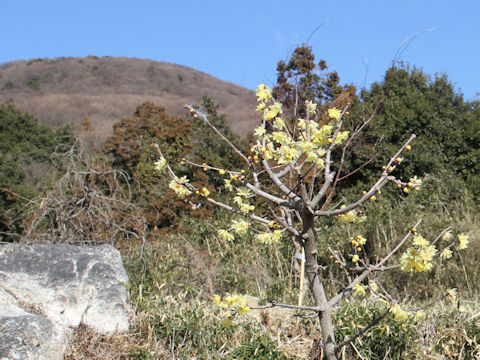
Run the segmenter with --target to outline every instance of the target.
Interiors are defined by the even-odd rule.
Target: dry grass
[[[184,115],[184,104],[196,103],[200,104],[203,95],[208,95],[216,104],[220,105],[220,111],[228,116],[229,124],[233,130],[243,135],[253,128],[257,118],[254,111],[256,101],[253,92],[240,86],[220,80],[200,71],[174,64],[139,59],[103,57],[78,58],[40,59],[36,60],[11,62],[0,65],[0,103],[12,101],[23,111],[33,114],[43,123],[54,126],[58,126],[70,123],[79,124],[87,115],[94,124],[98,140],[103,141],[111,132],[111,125],[124,117],[131,116],[137,105],[148,100],[165,107],[170,114]]]
[[[64,360],[109,360],[132,359],[132,353],[134,354],[136,349],[141,350],[146,341],[136,333],[130,332],[109,336],[99,334],[84,326],[81,326],[76,329],[70,342]]]

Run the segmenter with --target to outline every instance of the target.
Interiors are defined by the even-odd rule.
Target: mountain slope
[[[87,115],[95,127],[96,137],[100,141],[110,134],[112,125],[123,117],[131,116],[137,105],[148,100],[165,107],[169,113],[181,115],[185,113],[184,104],[201,103],[202,95],[208,95],[216,104],[220,105],[220,112],[225,113],[233,130],[243,135],[253,128],[259,116],[255,114],[255,96],[252,91],[237,85],[220,80],[202,72],[184,66],[142,59],[89,56],[85,58],[38,59],[27,61],[17,61],[0,64],[0,103],[11,101],[21,110],[35,115],[42,123],[54,126],[58,126],[69,123],[80,123]]]

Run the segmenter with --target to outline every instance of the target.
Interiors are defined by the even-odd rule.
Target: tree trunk
[[[317,257],[317,253],[316,234],[314,228],[314,215],[305,210],[301,212],[303,224],[303,234],[308,235],[304,239],[305,256],[306,260],[305,266],[311,292],[313,296],[316,306],[325,309],[319,313],[319,318],[322,335],[322,338],[324,350],[324,356],[326,360],[337,360],[335,352],[335,341],[331,309],[329,306],[321,279],[321,270],[318,266]]]

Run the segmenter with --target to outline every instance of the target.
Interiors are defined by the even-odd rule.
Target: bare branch
[[[331,216],[345,213],[356,208],[364,203],[370,199],[376,192],[380,190],[390,181],[396,180],[394,176],[389,175],[390,172],[394,170],[395,166],[394,164],[399,157],[399,156],[405,148],[416,136],[415,134],[412,134],[405,144],[400,148],[394,156],[390,159],[381,176],[377,182],[358,200],[351,204],[339,209],[330,210],[326,211],[320,210],[315,211],[315,216]]]
[[[325,161],[324,183],[319,191],[312,200],[310,205],[312,209],[315,209],[319,202],[323,197],[326,193],[332,182],[334,178],[334,172],[330,172],[331,162],[331,153],[334,147],[335,141],[341,129],[343,122],[343,117],[348,107],[346,107],[342,113],[337,121],[336,129],[332,138],[332,142],[327,149]]]
[[[204,122],[219,136],[227,143],[234,152],[246,162],[249,167],[251,167],[251,165],[248,159],[230,140],[224,135],[208,120],[208,116],[205,114],[196,109],[195,109],[190,105],[186,105],[187,108],[192,112],[196,114],[203,119]]]
[[[376,267],[380,267],[392,256],[399,250],[411,235],[412,234],[410,230],[407,235],[402,239],[392,251],[383,258],[381,262],[374,266]],[[414,224],[413,228],[417,228],[420,224],[422,221],[422,219],[419,219],[415,225]]]
[[[264,305],[251,307],[251,309],[257,310],[258,309],[264,309],[276,307],[280,307],[306,311],[323,312],[325,309],[321,307],[304,306],[300,306],[296,305],[279,303],[272,301],[271,303]]]

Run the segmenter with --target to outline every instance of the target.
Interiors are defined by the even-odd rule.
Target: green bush
[[[60,143],[71,141],[71,131],[69,127],[61,128],[55,131],[47,126],[41,124],[31,115],[21,112],[12,104],[2,104],[0,108],[0,232],[7,234],[7,239],[12,239],[8,234],[20,233],[22,229],[21,225],[16,221],[22,207],[31,198],[36,194],[39,187],[46,184],[46,180],[50,179],[53,169],[50,157]]]

